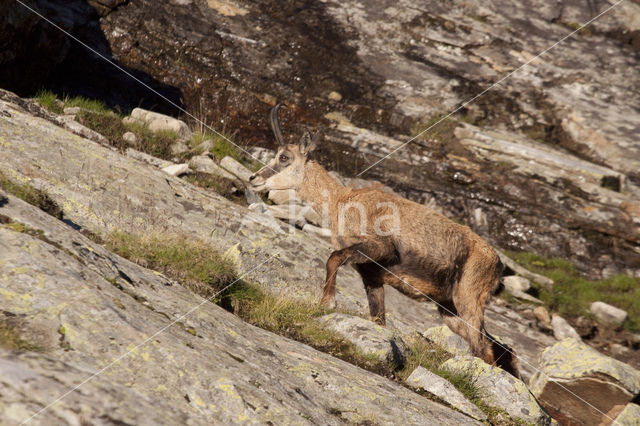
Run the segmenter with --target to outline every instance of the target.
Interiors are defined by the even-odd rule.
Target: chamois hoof
[[[320,300],[319,305],[326,308],[331,309],[335,309],[336,305],[335,297],[322,297]]]

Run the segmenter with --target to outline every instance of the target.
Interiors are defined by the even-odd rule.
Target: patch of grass
[[[61,208],[43,191],[34,188],[28,184],[18,183],[9,179],[9,178],[0,171],[0,188],[1,188],[10,194],[22,200],[39,208],[49,214],[59,219],[63,219],[63,213]]]
[[[0,347],[10,350],[27,351],[39,352],[43,351],[43,348],[24,339],[21,334],[18,326],[14,322],[12,317],[7,318],[4,314],[0,319]]]
[[[640,332],[640,280],[623,274],[602,280],[589,280],[579,275],[572,264],[564,259],[552,258],[546,258],[530,252],[509,252],[509,256],[525,267],[535,272],[552,278],[555,283],[551,292],[541,287],[539,297],[551,309],[562,315],[574,317],[587,315],[590,304],[595,301],[602,301],[627,311],[629,318],[622,327],[633,332]]]
[[[135,134],[137,140],[133,147],[139,150],[154,156],[165,159],[169,159],[173,157],[171,146],[179,140],[179,135],[174,131],[165,130],[153,133],[145,123],[134,122],[124,125],[127,131],[130,131]]]
[[[89,99],[81,96],[70,97],[66,96],[63,100],[65,107],[79,107],[79,108],[99,113],[106,113],[110,111],[110,110],[102,101],[98,100]]]
[[[480,403],[480,391],[471,372],[463,372],[453,371],[443,367],[442,364],[452,357],[445,349],[428,341],[420,336],[416,336],[409,344],[409,352],[403,369],[396,372],[399,379],[404,382],[417,367],[421,366],[452,383],[455,387],[463,393],[469,400],[477,405]]]
[[[209,298],[237,279],[233,264],[205,243],[183,235],[162,235],[140,236],[133,235],[122,232],[114,232],[105,239],[106,246],[111,250],[128,259],[145,267],[160,271],[201,296]]]
[[[36,94],[35,99],[41,106],[53,113],[58,114],[63,113],[63,106],[60,104],[56,94],[50,91],[46,90],[41,90]]]

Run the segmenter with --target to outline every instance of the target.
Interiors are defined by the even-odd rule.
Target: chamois
[[[344,186],[338,182],[320,165],[307,157],[317,144],[307,132],[298,144],[285,144],[278,120],[278,113],[282,103],[272,108],[269,122],[279,146],[275,159],[250,177],[251,187],[257,191],[280,189],[292,189],[317,212],[328,216],[334,249],[326,264],[326,278],[320,303],[329,306],[335,301],[336,272],[341,265],[348,263],[354,266],[362,278],[368,299],[370,314],[378,324],[385,325],[384,284],[392,286],[407,296],[417,300],[437,302],[440,315],[451,330],[465,339],[469,344],[473,354],[490,364],[496,364],[519,378],[516,356],[487,333],[484,327],[484,312],[487,301],[498,283],[503,266],[492,247],[468,227],[457,224],[425,206],[375,188],[355,189]]]

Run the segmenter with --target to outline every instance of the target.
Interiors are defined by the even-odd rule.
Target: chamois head
[[[269,123],[279,146],[274,160],[250,177],[250,185],[254,191],[261,191],[279,189],[296,189],[301,185],[304,175],[304,166],[307,160],[308,154],[316,148],[316,141],[312,139],[308,132],[305,133],[298,144],[286,144],[282,135],[278,118],[278,111],[284,105],[280,103],[271,109]]]

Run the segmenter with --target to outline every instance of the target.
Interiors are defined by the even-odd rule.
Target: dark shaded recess
[[[179,110],[129,76],[18,3],[12,1],[0,8],[0,29],[2,36],[0,62],[0,80],[2,87],[24,97],[32,96],[42,89],[51,90],[61,97],[77,95],[100,100],[112,108],[127,112],[138,106],[174,115],[178,114]],[[154,78],[147,73],[124,66],[114,59],[108,42],[100,25],[98,11],[85,0],[63,0],[53,1],[38,0],[25,2],[31,7],[50,20],[182,108],[181,91]]]

